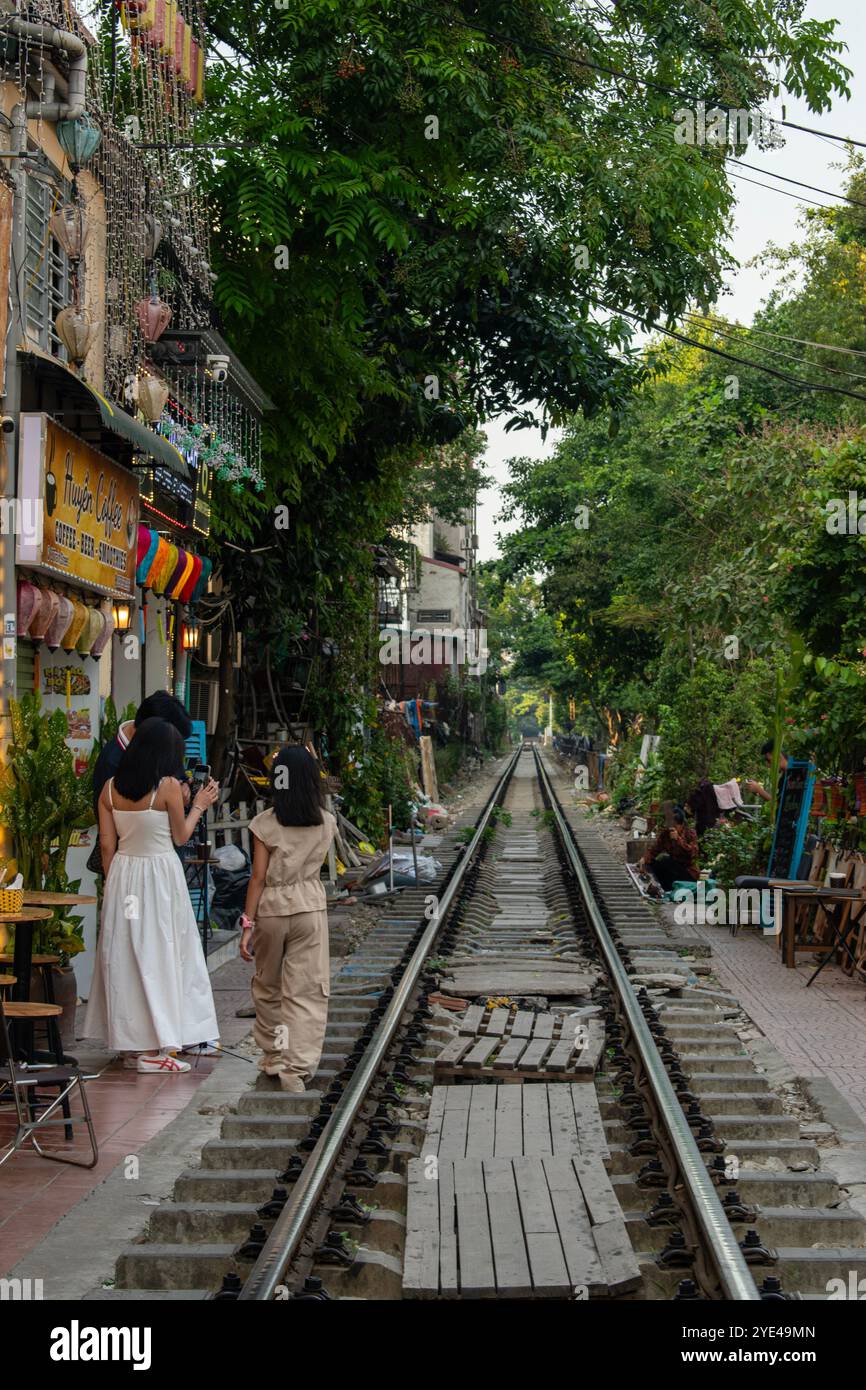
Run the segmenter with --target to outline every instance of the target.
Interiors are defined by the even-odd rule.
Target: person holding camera
[[[183,758],[183,740],[178,728],[162,719],[152,718],[139,723],[114,775],[105,784],[99,798],[99,836],[105,883],[95,969],[85,1022],[85,1035],[103,1038],[111,1048],[127,1053],[124,1065],[146,1075],[186,1072],[191,1066],[168,1053],[219,1036],[210,982],[184,874],[174,847],[188,842],[205,813],[218,797],[218,784],[212,779],[195,793],[187,813],[176,771]]]
[[[253,867],[246,898],[240,952],[245,961],[255,960],[256,972],[251,988],[256,1011],[254,1038],[261,1050],[260,1070],[276,1078],[284,1091],[302,1093],[318,1068],[326,1029],[330,980],[329,946],[326,897],[319,871],[336,831],[336,817],[325,808],[325,783],[315,758],[305,747],[285,746],[274,760],[271,771],[272,808],[256,816],[249,825],[254,839]]]

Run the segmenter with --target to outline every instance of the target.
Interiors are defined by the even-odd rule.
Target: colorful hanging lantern
[[[78,202],[69,202],[57,209],[50,218],[51,233],[61,246],[70,260],[78,261],[84,253],[89,234],[89,225],[83,205]]]
[[[78,367],[83,363],[95,339],[99,326],[87,309],[74,306],[67,306],[58,313],[55,320],[55,326],[59,337],[67,351],[72,362]]]
[[[66,595],[58,595],[58,608],[45,634],[44,640],[50,651],[56,651],[60,645],[68,629],[74,614],[73,603]]]
[[[18,585],[17,592],[17,633],[21,637],[26,635],[31,623],[38,613],[40,608],[40,591],[37,586],[25,580],[21,580]]]
[[[147,577],[152,569],[157,550],[158,543],[160,543],[160,532],[150,530],[150,527],[139,527],[139,551],[142,544],[142,531],[147,531],[147,548],[139,560],[138,568],[135,572],[135,584],[147,584]]]
[[[90,606],[87,610],[86,620],[76,645],[76,651],[83,657],[90,655],[92,647],[103,630],[105,623],[104,616],[99,608]]]
[[[151,423],[155,423],[160,420],[168,398],[170,390],[169,386],[162,378],[151,375],[138,377],[138,401],[139,407],[147,420]]]
[[[143,523],[139,523],[138,529],[137,552],[137,557],[136,563],[139,567],[147,552],[150,543],[151,533],[150,529]]]
[[[181,602],[188,605],[192,595],[198,583],[202,571],[203,561],[202,557],[195,555],[193,558],[193,563],[185,584],[180,593],[179,597]]]
[[[155,581],[158,577],[161,570],[164,566],[167,558],[168,542],[155,531],[156,545],[143,581],[144,587],[152,589]]]
[[[158,340],[170,323],[172,316],[172,311],[170,307],[154,290],[152,294],[137,302],[135,308],[140,328],[145,341],[150,344]]]
[[[163,556],[163,561],[159,568],[154,574],[151,587],[155,594],[165,594],[166,586],[177,565],[179,552],[178,546],[172,542],[168,540]]]
[[[58,141],[65,153],[74,172],[78,172],[92,157],[101,142],[101,130],[87,113],[77,118],[58,121],[55,126],[55,131]]]
[[[206,589],[213,567],[212,561],[208,558],[204,557],[202,561],[202,569],[197,583],[190,597],[189,602],[193,603],[197,602]]]
[[[40,605],[38,611],[31,620],[29,635],[34,642],[48,640],[46,636],[58,612],[60,604],[60,597],[54,590],[46,589],[39,589],[39,596]]]
[[[178,565],[168,584],[166,591],[167,596],[173,600],[179,600],[182,592],[186,585],[188,577],[192,570],[194,558],[191,552],[180,549]]]
[[[76,647],[83,628],[87,624],[88,614],[88,608],[82,601],[72,598],[73,615],[70,623],[61,641],[62,649],[69,652],[73,651]]]
[[[114,628],[114,621],[111,600],[105,599],[100,606],[103,619],[103,627],[97,636],[91,649],[91,656],[98,661],[105,648],[109,644]]]

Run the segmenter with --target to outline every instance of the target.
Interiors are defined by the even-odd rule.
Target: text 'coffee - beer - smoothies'
[[[18,546],[18,562],[109,595],[129,598],[134,592],[139,496],[137,477],[41,412],[22,414],[22,455],[20,480],[22,495],[32,497],[45,521],[39,541],[22,538]]]

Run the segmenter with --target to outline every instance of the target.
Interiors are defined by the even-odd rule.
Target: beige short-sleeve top
[[[258,907],[258,916],[282,916],[326,910],[326,895],[320,876],[320,868],[336,832],[336,819],[330,811],[323,811],[323,824],[311,826],[281,826],[272,808],[257,815],[250,823],[250,830],[270,851],[266,882]]]

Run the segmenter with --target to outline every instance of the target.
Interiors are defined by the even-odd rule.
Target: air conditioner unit
[[[222,633],[220,628],[207,628],[204,635],[204,644],[198,658],[201,664],[207,667],[215,668],[219,666],[221,651]],[[242,660],[242,634],[238,631],[235,635],[235,650],[232,662],[233,667],[240,668]]]

